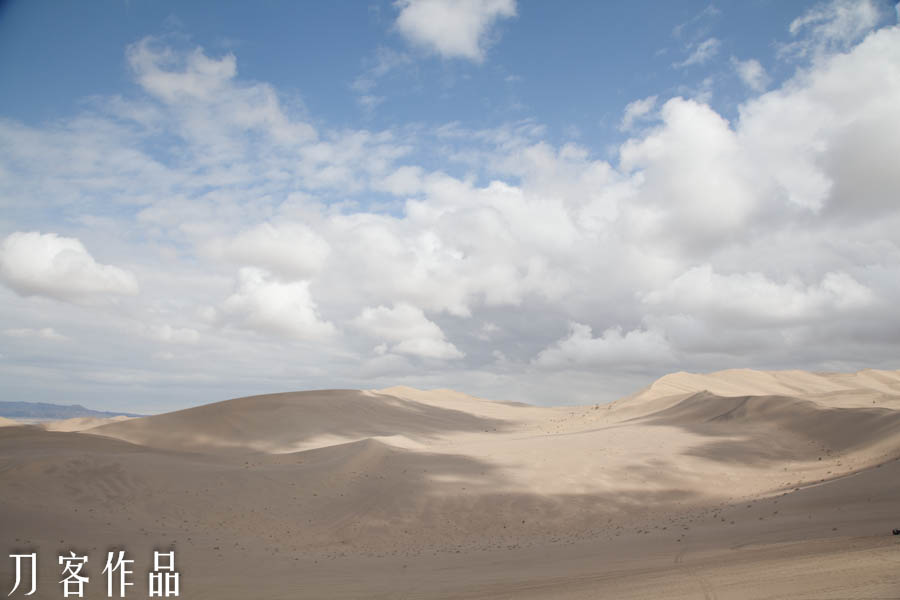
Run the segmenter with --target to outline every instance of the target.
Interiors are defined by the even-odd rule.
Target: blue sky
[[[828,369],[897,368],[900,324],[892,308],[900,300],[896,184],[899,48],[896,7],[886,0],[807,2],[534,2],[510,0],[399,0],[391,2],[5,2],[0,11],[0,388],[7,397],[68,402],[132,411],[162,410],[246,394],[320,387],[443,386],[502,399],[555,403],[614,399],[673,369],[704,371],[731,367]]]
[[[552,139],[565,140],[574,133],[600,145],[620,139],[616,129],[624,106],[634,98],[656,94],[673,95],[701,87],[708,76],[716,79],[716,103],[725,110],[748,95],[730,64],[731,57],[764,61],[777,79],[792,72],[774,61],[778,43],[789,42],[788,24],[814,2],[779,2],[764,0],[717,5],[706,2],[549,3],[519,2],[514,16],[496,20],[488,33],[484,62],[448,57],[411,46],[394,24],[398,10],[391,2],[322,2],[202,3],[123,1],[68,3],[42,1],[6,3],[0,24],[0,67],[4,88],[0,109],[5,116],[33,124],[67,116],[89,97],[136,93],[124,56],[125,47],[147,36],[159,36],[177,48],[203,47],[211,56],[234,52],[242,79],[267,82],[302,104],[314,119],[333,127],[391,128],[411,123],[440,124],[457,121],[479,129],[513,118],[535,119],[547,126]],[[404,62],[377,80],[370,94],[385,98],[376,111],[364,109],[352,84],[378,65],[379,52]],[[718,52],[702,63],[680,69],[672,65],[688,58],[697,44],[712,38],[720,41]]]

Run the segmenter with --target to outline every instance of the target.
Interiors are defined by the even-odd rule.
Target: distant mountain
[[[121,412],[98,411],[89,409],[79,405],[62,405],[38,402],[6,401],[0,401],[0,416],[15,419],[30,419],[53,420],[81,417],[96,417],[100,418],[118,416],[138,417],[143,415]]]

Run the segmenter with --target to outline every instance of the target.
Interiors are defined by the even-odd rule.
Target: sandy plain
[[[0,427],[0,529],[10,552],[38,552],[38,592],[30,598],[62,598],[57,554],[71,550],[89,556],[87,598],[107,597],[103,569],[107,550],[122,548],[135,560],[135,584],[127,597],[147,597],[146,579],[153,549],[175,549],[184,598],[561,598],[900,599],[900,536],[890,535],[900,522],[900,371],[862,371],[852,374],[732,370],[708,374],[675,373],[614,404],[544,407],[490,401],[447,390],[384,389],[310,391],[241,398],[150,417]],[[11,560],[0,564],[0,593],[12,588]]]

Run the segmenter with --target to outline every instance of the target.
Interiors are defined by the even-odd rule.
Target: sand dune
[[[723,430],[738,432],[754,427],[767,427],[774,437],[791,435],[807,439],[841,451],[867,448],[885,441],[893,441],[900,433],[900,412],[884,408],[868,407],[852,409],[823,406],[812,401],[785,396],[749,396],[723,397],[707,392],[699,392],[668,408],[650,415],[653,421],[669,425],[681,425],[711,434],[721,434]]]
[[[45,430],[52,431],[77,432],[95,428],[107,424],[115,423],[128,420],[134,417],[122,416],[116,416],[114,417],[78,417],[41,423],[40,424]]]
[[[900,596],[895,556],[900,547],[889,529],[900,526],[900,412],[897,408],[899,373],[867,371],[849,375],[734,370],[706,375],[674,374],[612,405],[550,408],[488,401],[448,390],[423,391],[400,387],[377,391],[329,390],[241,398],[156,416],[106,423],[83,432],[75,431],[88,422],[0,429],[0,528],[17,548],[34,548],[51,555],[70,546],[91,552],[119,545],[142,557],[156,548],[176,547],[184,572],[184,590],[194,598],[647,598],[887,598]],[[58,574],[48,567],[41,574],[41,597],[59,597]]]
[[[765,395],[780,395],[802,397],[833,397],[836,402],[858,402],[858,396],[872,397],[877,394],[900,397],[900,371],[881,371],[868,369],[852,373],[814,373],[802,371],[762,371],[747,369],[731,369],[705,374],[681,372],[664,376],[634,396],[633,400],[645,400],[701,391],[708,391],[720,396]]]
[[[324,390],[278,394],[235,399],[166,414],[102,425],[91,432],[150,446],[191,450],[204,449],[273,452],[288,452],[380,436],[388,437],[399,436],[423,441],[450,433],[492,429],[505,426],[501,419],[483,417],[463,410],[427,404],[387,394],[353,390]]]

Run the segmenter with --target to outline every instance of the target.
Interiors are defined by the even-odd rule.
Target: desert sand
[[[113,417],[77,417],[66,419],[37,423],[44,429],[50,431],[79,432],[87,430],[107,424],[128,420],[133,417],[123,416],[117,416]]]
[[[384,389],[310,391],[241,398],[156,416],[114,421],[14,426],[0,428],[0,528],[10,550],[39,552],[39,598],[62,598],[56,555],[69,549],[89,554],[90,597],[105,597],[105,551],[123,547],[136,561],[136,584],[128,597],[146,597],[146,572],[153,549],[176,549],[183,598],[585,598],[900,598],[900,536],[890,535],[900,520],[900,371],[862,371],[850,374],[732,370],[703,375],[678,372],[610,405],[548,407],[494,402],[447,390]],[[12,588],[11,562],[0,566],[0,585]]]

